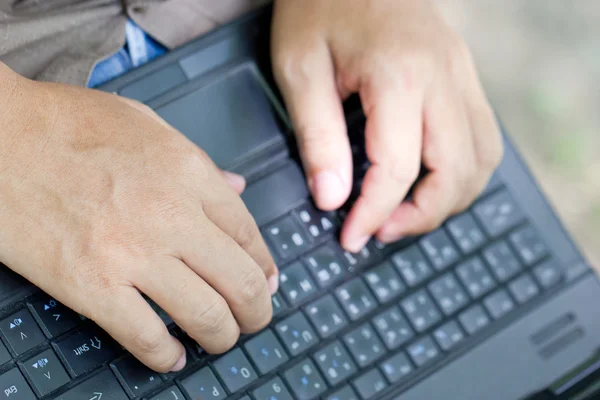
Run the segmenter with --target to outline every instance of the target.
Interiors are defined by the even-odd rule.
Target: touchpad
[[[283,139],[270,103],[257,77],[254,69],[249,64],[245,67],[228,72],[210,83],[167,104],[159,107],[155,110],[159,115],[200,147],[223,169],[231,168],[243,162],[245,158]]]

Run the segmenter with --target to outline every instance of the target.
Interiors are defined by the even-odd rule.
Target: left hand
[[[482,191],[502,157],[502,141],[494,114],[481,87],[470,52],[460,37],[447,26],[431,0],[275,0],[272,55],[275,75],[284,97],[293,122],[309,185],[317,205],[324,210],[339,208],[348,198],[352,183],[352,161],[341,102],[352,93],[359,93],[367,119],[366,134],[366,151],[372,165],[365,176],[362,191],[347,219],[341,235],[342,246],[351,251],[359,251],[374,233],[383,242],[394,241],[403,236],[419,234],[436,228],[449,216],[466,208]],[[415,187],[412,201],[403,201],[417,177],[422,164],[430,173]]]

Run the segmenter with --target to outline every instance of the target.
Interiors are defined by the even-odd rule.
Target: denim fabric
[[[108,58],[101,61],[97,64],[91,74],[87,86],[91,88],[96,87],[108,81],[117,77],[134,68],[144,64],[157,57],[166,53],[167,49],[142,31],[133,21],[129,20],[126,27],[126,42],[123,48]]]

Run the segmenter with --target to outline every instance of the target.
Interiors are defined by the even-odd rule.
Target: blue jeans
[[[103,60],[97,63],[90,76],[87,86],[91,88],[96,87],[104,83],[117,77],[134,68],[142,65],[157,57],[166,53],[167,49],[149,36],[138,27],[133,21],[129,20],[126,26],[126,43],[118,52]]]

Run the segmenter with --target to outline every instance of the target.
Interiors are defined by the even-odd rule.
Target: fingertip
[[[223,175],[225,179],[234,189],[238,194],[241,194],[245,190],[246,182],[245,178],[243,176],[227,171],[222,171]]]
[[[185,350],[184,349],[182,354],[176,363],[169,371],[170,372],[178,372],[182,370],[185,366],[187,362],[187,358]]]
[[[275,273],[268,278],[268,284],[271,295],[272,296],[276,293],[277,293],[279,286],[279,274]]]
[[[343,176],[344,174],[331,170],[325,170],[317,173],[308,180],[309,187],[318,208],[327,211],[334,210],[340,207],[346,200],[349,195],[350,187],[350,181]]]

